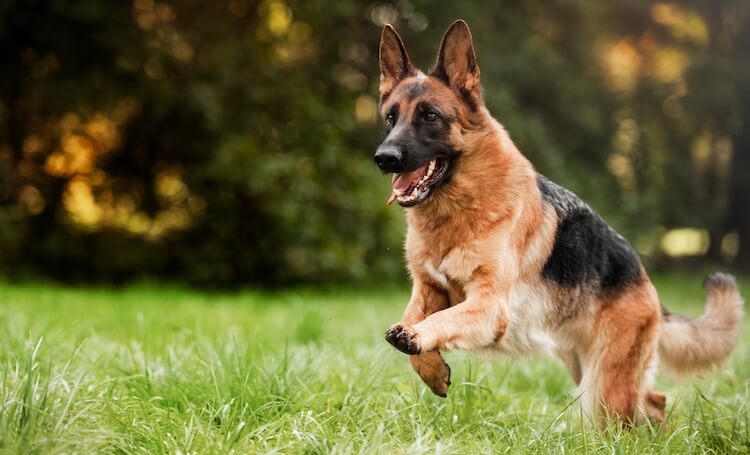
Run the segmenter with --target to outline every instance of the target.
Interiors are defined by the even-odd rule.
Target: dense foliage
[[[252,0],[206,1],[191,0],[114,2],[58,0],[2,0],[0,6],[0,270],[8,276],[39,275],[65,279],[118,281],[155,275],[203,284],[310,281],[400,276],[403,221],[400,210],[384,206],[389,186],[370,158],[383,129],[376,120],[377,46],[382,23],[395,23],[419,67],[429,68],[442,33],[457,16],[468,20],[474,33],[488,106],[540,170],[581,194],[654,261],[660,261],[659,240],[668,229],[685,226],[704,229],[711,239],[705,255],[739,265],[750,262],[750,135],[744,127],[750,114],[750,8],[745,1],[659,3],[639,0],[482,2],[418,1],[389,2]]]

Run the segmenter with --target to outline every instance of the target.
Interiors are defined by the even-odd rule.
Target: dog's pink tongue
[[[423,177],[426,173],[427,165],[412,172],[397,174],[393,175],[392,185],[393,189],[402,192],[406,190],[410,187],[412,183],[417,181]]]

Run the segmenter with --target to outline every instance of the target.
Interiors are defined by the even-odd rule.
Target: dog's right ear
[[[400,80],[414,73],[414,69],[403,42],[393,27],[389,23],[383,28],[379,50],[380,68],[381,73],[380,80],[380,97],[381,101],[387,97]]]

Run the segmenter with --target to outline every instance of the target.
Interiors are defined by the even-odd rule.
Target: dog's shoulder
[[[605,292],[610,292],[640,281],[643,273],[639,257],[630,244],[607,224],[592,208],[572,192],[538,174],[537,183],[543,200],[554,208],[558,218],[553,248],[542,270],[542,277],[564,287],[586,287]]]

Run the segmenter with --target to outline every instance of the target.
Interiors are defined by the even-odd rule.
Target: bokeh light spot
[[[697,256],[703,255],[708,251],[710,244],[710,239],[707,230],[694,228],[679,228],[667,231],[660,241],[660,246],[663,252],[669,256],[674,257]]]

